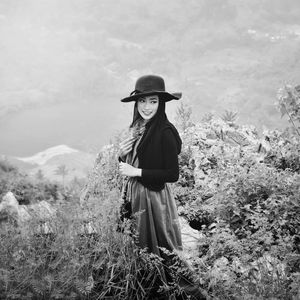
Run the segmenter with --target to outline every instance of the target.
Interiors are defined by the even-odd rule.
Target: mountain
[[[34,163],[25,162],[19,159],[12,156],[2,155],[0,155],[0,157],[2,160],[6,160],[11,164],[16,167],[20,170],[24,171],[25,172],[29,171],[36,167],[37,165]]]
[[[77,150],[69,147],[65,145],[57,145],[59,146],[52,147],[44,151],[38,153],[30,157],[17,157],[15,158],[24,162],[34,164],[39,166],[44,165],[48,161],[55,158],[63,156],[67,154],[75,153],[80,152]]]
[[[6,159],[15,166],[16,166],[22,171],[32,176],[36,176],[38,172],[42,174],[47,178],[51,180],[61,181],[61,175],[56,174],[56,171],[59,167],[64,165],[66,167],[67,173],[65,178],[66,182],[71,181],[74,177],[81,178],[87,178],[88,174],[92,167],[95,159],[95,155],[74,149],[66,145],[59,145],[47,149],[33,155],[29,157],[18,157],[6,156]]]

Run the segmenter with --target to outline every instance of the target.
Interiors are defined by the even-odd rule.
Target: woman
[[[124,181],[123,188],[123,196],[136,217],[137,243],[141,248],[146,248],[150,252],[163,256],[160,246],[170,251],[182,250],[181,235],[176,204],[169,187],[168,183],[177,181],[179,176],[178,155],[181,150],[181,139],[174,125],[169,122],[165,113],[165,103],[171,100],[179,100],[182,94],[171,94],[165,91],[165,86],[163,78],[153,75],[146,75],[137,80],[134,91],[127,97],[120,101],[125,102],[135,102],[132,122],[130,128],[133,135],[120,143],[119,169],[121,174],[129,179]]]
[[[177,261],[176,251],[182,250],[181,235],[176,204],[168,183],[177,181],[179,176],[178,154],[181,150],[181,139],[174,125],[169,122],[165,113],[165,103],[172,100],[177,100],[181,98],[181,93],[171,94],[165,91],[165,86],[163,78],[153,75],[146,75],[137,80],[134,91],[127,97],[120,101],[125,102],[135,101],[132,123],[130,127],[132,135],[120,143],[119,167],[120,173],[127,178],[123,184],[123,198],[128,210],[136,216],[135,222],[137,234],[137,245],[164,258],[164,262],[167,266]],[[206,299],[200,291],[199,287],[185,276],[181,276],[179,285],[189,299]],[[167,280],[169,273],[167,268],[163,278]],[[173,253],[167,254],[162,247]],[[182,261],[182,266],[187,267],[186,263]],[[185,299],[182,294],[179,299]]]

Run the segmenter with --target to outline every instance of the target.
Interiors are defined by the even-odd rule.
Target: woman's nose
[[[148,102],[145,103],[145,108],[146,108],[150,107],[150,103]]]

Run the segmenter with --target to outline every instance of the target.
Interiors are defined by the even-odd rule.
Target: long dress
[[[167,182],[161,191],[154,191],[144,187],[135,177],[131,177],[125,182],[126,195],[127,199],[131,204],[132,215],[135,215],[135,227],[137,235],[137,245],[142,248],[146,248],[150,252],[160,255],[162,254],[160,247],[166,248],[169,251],[175,251],[182,250],[182,246],[181,233],[177,210],[176,203],[169,185]],[[141,136],[136,142],[132,151],[126,156],[126,162],[134,167],[138,167],[138,159],[136,151],[138,145],[141,139]]]
[[[168,251],[178,253],[182,248],[181,233],[176,203],[168,183],[166,183],[164,188],[159,192],[151,190],[145,187],[134,177],[128,177],[123,184],[123,194],[127,203],[131,203],[131,212],[134,216],[135,226],[137,233],[137,245],[142,248],[147,248],[148,251],[165,258],[168,257],[160,248],[166,248]],[[193,283],[193,280],[183,275],[178,283],[180,287],[190,299],[205,300],[206,298],[201,292],[197,284]],[[136,142],[132,151],[126,156],[126,162],[134,167],[138,167],[138,158],[136,152],[137,147],[141,139],[141,136]],[[166,268],[161,274],[165,282],[167,282],[166,275],[168,272]],[[184,260],[181,265],[188,270],[189,266]],[[186,299],[180,297],[178,299]]]

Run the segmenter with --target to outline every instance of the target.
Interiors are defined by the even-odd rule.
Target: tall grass
[[[1,230],[0,261],[0,299],[132,299],[173,299],[181,293],[177,283],[179,279],[172,267],[165,266],[161,258],[136,247],[129,226],[126,222],[122,224],[122,231],[118,230],[118,192],[112,192],[107,199],[91,198],[82,207],[77,203],[64,203],[59,205],[57,215],[47,222],[47,228],[43,227],[36,219],[22,228],[17,227],[13,224],[6,223]],[[165,281],[164,273],[166,268],[170,269],[171,278]]]

